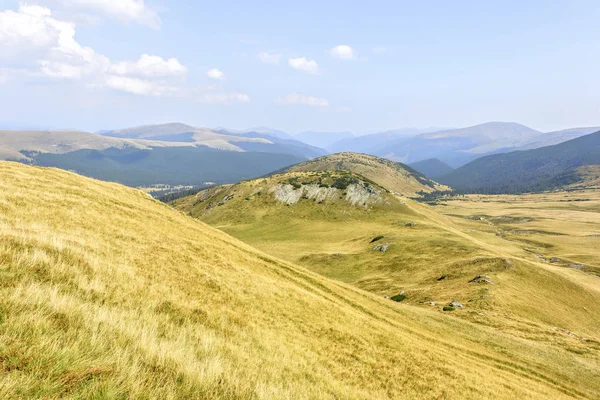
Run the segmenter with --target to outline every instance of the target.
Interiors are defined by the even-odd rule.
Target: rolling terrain
[[[35,165],[61,168],[103,180],[113,181],[136,187],[149,187],[159,185],[174,186],[203,186],[209,183],[228,183],[263,175],[280,168],[294,164],[323,154],[323,151],[296,141],[249,133],[242,135],[226,135],[181,124],[166,124],[134,128],[118,131],[104,131],[102,135],[76,131],[0,131],[0,159],[13,160]]]
[[[518,319],[506,318],[506,325],[498,326],[490,311],[459,310],[446,314],[433,307],[416,307],[394,302],[329,279],[257,250],[211,227],[185,216],[135,190],[78,176],[68,172],[4,162],[0,163],[0,299],[0,396],[7,398],[295,398],[596,398],[600,392],[598,341],[582,330],[571,335],[535,321],[519,326]],[[526,277],[533,272],[546,286],[551,278],[563,277],[561,294],[569,299],[559,308],[550,296],[544,306],[560,319],[578,302],[586,306],[568,317],[594,329],[594,318],[580,319],[580,314],[598,315],[598,303],[591,276],[575,287],[580,271],[570,270],[558,276],[550,266],[521,268],[521,259],[514,259],[514,268]],[[520,283],[498,272],[494,295],[501,299]],[[431,212],[411,204],[413,216]],[[519,313],[504,302],[501,314]],[[584,301],[578,297],[583,287],[589,288]]]
[[[589,165],[600,165],[600,132],[584,136],[552,146],[531,150],[513,152],[483,157],[464,166],[439,177],[438,180],[457,189],[468,192],[507,193],[547,190],[575,183],[580,179],[575,170],[579,167]]]
[[[594,337],[600,326],[591,316],[600,312],[592,298],[600,297],[600,261],[593,253],[595,235],[599,235],[600,223],[594,211],[599,199],[594,193],[583,192],[582,197],[592,196],[589,212],[590,223],[575,228],[586,233],[573,235],[573,231],[564,227],[569,219],[558,218],[552,207],[540,204],[542,217],[535,216],[536,222],[524,216],[498,215],[497,228],[483,215],[472,213],[465,216],[449,211],[471,202],[451,202],[448,208],[435,208],[389,192],[380,184],[362,179],[371,201],[351,202],[355,188],[347,187],[333,190],[332,182],[344,176],[360,181],[362,176],[344,170],[289,172],[225,187],[216,187],[173,202],[176,208],[208,223],[272,255],[300,265],[332,279],[336,279],[382,296],[392,297],[401,292],[403,303],[438,309],[456,300],[469,311],[460,315],[471,320],[509,330],[519,337],[528,336],[529,324],[542,331],[558,327]],[[549,250],[558,247],[557,241],[566,239],[579,253],[567,255]],[[547,262],[556,257],[565,261]],[[576,200],[565,205],[576,207]],[[544,242],[548,237],[556,242]],[[559,295],[566,290],[569,296]]]

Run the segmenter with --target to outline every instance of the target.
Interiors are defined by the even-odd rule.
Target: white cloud
[[[266,63],[278,65],[280,61],[281,55],[277,53],[267,52],[261,52],[256,55],[261,62]]]
[[[107,86],[113,89],[138,95],[153,96],[161,96],[173,94],[177,91],[177,88],[169,85],[165,83],[132,77],[112,75],[108,75],[105,81]]]
[[[206,74],[209,78],[217,80],[223,80],[225,77],[224,73],[218,69],[215,68],[208,70]]]
[[[277,98],[275,101],[277,104],[286,105],[302,105],[314,107],[329,107],[329,102],[325,99],[312,96],[308,96],[296,93],[293,93],[286,96]]]
[[[348,60],[355,59],[356,57],[356,53],[352,47],[348,45],[338,45],[330,50],[330,54],[334,57],[341,59]]]
[[[352,109],[348,107],[344,106],[340,106],[339,108],[338,106],[338,111],[344,113],[348,113],[352,111]]]
[[[71,10],[91,12],[99,14],[109,18],[115,19],[123,23],[136,23],[156,29],[160,27],[161,22],[157,12],[152,8],[145,4],[145,0],[37,0],[37,3],[61,7],[67,10]]]
[[[230,105],[234,103],[246,103],[250,101],[250,97],[246,94],[240,93],[204,93],[199,96],[198,99],[203,102],[211,104],[217,104]]]
[[[17,12],[8,10],[0,13],[0,59],[5,59],[31,74],[49,78],[81,81],[82,84],[110,88],[143,95],[165,95],[173,92],[172,78],[184,78],[187,70],[176,58],[166,60],[160,57],[144,54],[136,61],[127,61],[112,63],[110,59],[89,47],[83,46],[75,39],[75,24],[54,18],[48,7],[21,5]]]
[[[319,68],[317,62],[313,60],[308,60],[304,57],[300,57],[296,58],[290,58],[288,61],[289,66],[295,69],[301,70],[309,73],[316,74],[319,72]]]
[[[122,62],[112,65],[110,71],[115,74],[120,75],[128,75],[146,77],[159,77],[182,76],[187,73],[187,68],[180,63],[176,58],[171,58],[166,60],[159,56],[152,56],[144,53],[136,62],[128,61]]]
[[[387,52],[387,50],[386,48],[381,46],[378,46],[373,49],[373,53],[378,54],[383,54]]]

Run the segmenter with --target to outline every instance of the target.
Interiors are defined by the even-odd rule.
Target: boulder
[[[492,282],[490,277],[486,275],[478,275],[468,282],[470,283],[481,283],[492,284]]]
[[[389,249],[391,245],[389,244],[382,244],[375,246],[373,249],[373,251],[378,251],[384,253]]]
[[[414,227],[416,224],[413,222],[408,222],[404,225],[407,227]]]
[[[451,307],[464,309],[464,306],[460,303],[456,301],[452,301],[449,305]]]

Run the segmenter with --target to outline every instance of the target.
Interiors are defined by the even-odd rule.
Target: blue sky
[[[223,1],[217,2],[114,0],[32,0],[26,2],[0,0],[0,126],[27,126],[95,130],[174,121],[200,126],[240,128],[267,126],[293,132],[305,130],[366,132],[408,127],[461,127],[489,121],[516,121],[541,130],[600,125],[600,4],[596,1],[367,1]]]

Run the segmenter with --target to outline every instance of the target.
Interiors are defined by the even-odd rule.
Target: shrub
[[[452,306],[444,306],[443,309],[443,311],[453,311],[456,309]]]
[[[405,294],[397,294],[399,295],[392,296],[390,299],[397,302],[401,302],[401,301],[405,300],[406,296]]]
[[[372,239],[370,243],[373,243],[378,241],[384,238],[384,236],[383,235],[379,235]]]

